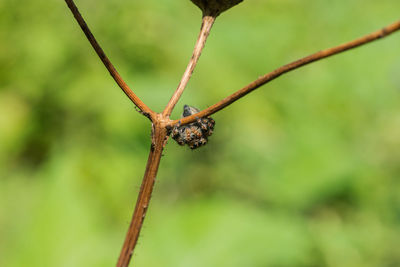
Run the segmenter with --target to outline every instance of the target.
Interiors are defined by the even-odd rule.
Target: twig
[[[168,136],[169,129],[180,121],[182,125],[193,122],[199,117],[206,117],[222,109],[256,89],[265,84],[286,73],[311,63],[365,44],[387,36],[400,29],[400,21],[392,24],[382,29],[350,42],[328,49],[321,51],[281,67],[259,78],[238,91],[199,113],[173,121],[169,119],[170,114],[181,96],[193,72],[214,22],[216,15],[212,16],[203,16],[201,29],[191,58],[184,74],[176,90],[171,98],[162,114],[158,114],[153,111],[138,98],[123,80],[105,54],[89,29],[74,3],[73,0],[65,0],[68,6],[94,49],[114,79],[123,91],[140,110],[146,116],[153,122],[152,137],[152,142],[144,176],[132,219],[125,239],[117,265],[117,267],[126,267],[128,266],[138,239],[150,200],[158,169],[163,149],[166,143]],[[241,2],[239,0],[234,3]]]
[[[179,100],[192,74],[200,56],[215,19],[215,17],[211,16],[203,16],[201,28],[197,41],[194,48],[192,56],[185,71],[177,88],[167,105],[163,112],[163,116],[169,117],[172,111],[176,104]]]
[[[347,43],[331,48],[324,50],[318,52],[283,66],[257,79],[246,86],[215,104],[193,115],[172,121],[171,125],[174,125],[180,122],[183,125],[193,122],[199,117],[206,117],[226,107],[254,90],[286,73],[311,63],[349,50],[385,37],[399,30],[400,30],[400,20],[387,26],[382,29]]]
[[[123,91],[136,106],[140,109],[142,114],[151,119],[155,116],[155,112],[152,111],[147,105],[143,103],[139,97],[134,94],[127,84],[124,81],[108,58],[100,46],[91,32],[83,18],[80,13],[73,0],[64,0],[67,4],[74,16],[89,41],[101,60],[104,64],[107,69],[116,82]]]
[[[167,131],[165,125],[160,124],[159,120],[153,125],[152,142],[150,151],[144,176],[132,219],[118,260],[117,267],[126,267],[128,266],[139,236],[140,232],[146,213],[149,204],[153,189],[162,153],[164,147],[167,140]]]
[[[126,267],[128,266],[138,239],[150,200],[163,149],[165,145],[168,133],[167,128],[167,124],[170,123],[169,116],[182,94],[191,76],[200,56],[215,19],[215,17],[207,16],[203,16],[201,28],[192,56],[180,82],[176,90],[171,98],[162,114],[155,114],[153,121],[153,127],[152,144],[141,188],[129,228],[125,238],[124,244],[122,248],[118,262],[116,266],[119,267]]]

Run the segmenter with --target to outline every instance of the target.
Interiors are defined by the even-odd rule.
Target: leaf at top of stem
[[[190,0],[199,7],[203,12],[203,16],[211,16],[216,17],[222,13],[223,12],[238,4],[244,0]]]

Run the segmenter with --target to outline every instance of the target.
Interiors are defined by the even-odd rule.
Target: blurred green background
[[[161,163],[154,194],[134,258],[135,266],[192,267],[216,266],[287,267],[347,266],[354,267],[395,267],[400,265],[400,33],[389,38],[311,65],[280,78],[214,115],[216,130],[206,147],[193,151],[170,140]],[[0,267],[39,266],[114,266],[128,226],[143,174],[150,144],[150,123],[133,109],[133,105],[115,84],[95,54],[63,1],[59,0],[20,1],[0,0]],[[263,74],[283,64],[308,54],[358,37],[399,19],[400,0],[301,1],[297,0],[248,0],[218,18],[192,80],[172,116],[178,118],[185,103],[204,109]],[[99,42],[126,81],[151,108],[161,111],[176,87],[189,59],[200,25],[200,11],[189,1],[168,1],[76,0],[77,4]]]

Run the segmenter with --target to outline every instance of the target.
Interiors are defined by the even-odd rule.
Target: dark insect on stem
[[[212,135],[215,125],[215,121],[210,117],[205,118],[197,118],[195,122],[180,127],[180,122],[172,129],[171,136],[178,144],[182,146],[186,144],[192,149],[195,149],[208,143],[208,137]],[[182,117],[186,117],[197,113],[201,110],[191,106],[185,105],[183,111]]]

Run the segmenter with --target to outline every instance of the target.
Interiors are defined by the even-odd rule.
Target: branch
[[[167,105],[163,112],[163,116],[169,117],[171,113],[176,104],[179,100],[191,76],[198,61],[204,46],[213,24],[216,18],[212,16],[203,16],[201,28],[197,41],[194,48],[192,56],[185,71],[177,88]]]
[[[118,260],[117,267],[126,267],[128,266],[138,239],[146,213],[149,204],[153,189],[162,153],[162,152],[167,140],[167,131],[164,126],[160,126],[159,121],[154,122],[152,134],[152,142],[144,176],[132,219]]]
[[[382,29],[347,43],[335,47],[320,51],[298,60],[283,66],[257,79],[241,89],[208,108],[193,115],[172,121],[170,125],[174,125],[180,122],[183,125],[193,122],[198,118],[209,116],[224,108],[243,97],[254,90],[284,74],[316,61],[341,53],[385,37],[399,30],[400,30],[400,20],[387,26]]]
[[[128,97],[141,111],[145,116],[151,119],[155,116],[155,112],[152,111],[147,105],[143,103],[139,97],[135,95],[119,74],[113,65],[107,57],[102,49],[91,32],[87,25],[76,6],[73,0],[64,0],[67,4],[74,16],[84,33],[99,57],[113,78],[119,86]]]

